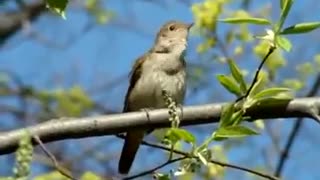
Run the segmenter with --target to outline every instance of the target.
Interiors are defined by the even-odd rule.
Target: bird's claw
[[[151,108],[142,108],[141,111],[143,111],[147,114],[146,115],[147,118],[149,122],[150,120],[150,116],[149,111],[153,109]]]

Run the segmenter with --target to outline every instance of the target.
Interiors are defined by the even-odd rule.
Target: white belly
[[[138,110],[142,108],[166,108],[165,102],[162,95],[162,90],[166,90],[178,104],[182,104],[183,102],[185,91],[185,71],[181,71],[173,75],[169,75],[162,71],[155,71],[152,73],[147,73],[141,76],[136,85],[133,92],[136,92],[131,94],[130,101],[135,104],[133,110]]]

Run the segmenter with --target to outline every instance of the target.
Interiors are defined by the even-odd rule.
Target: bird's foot
[[[146,116],[149,122],[151,120],[150,117],[149,111],[155,109],[153,108],[144,108],[140,110],[143,111],[146,113]],[[150,129],[146,131],[146,134],[150,134],[154,129]]]
[[[139,110],[142,111],[146,113],[146,118],[147,116],[148,121],[150,121],[150,116],[149,111],[153,110],[155,108],[143,108]]]

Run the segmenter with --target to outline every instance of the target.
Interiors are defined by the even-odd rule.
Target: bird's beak
[[[191,24],[187,24],[187,27],[189,31],[190,29],[194,24],[195,23],[193,23],[189,23]]]

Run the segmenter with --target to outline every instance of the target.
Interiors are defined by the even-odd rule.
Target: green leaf
[[[206,166],[208,165],[208,161],[207,160],[201,153],[197,152],[196,154],[201,162]]]
[[[291,79],[285,79],[282,84],[287,87],[290,87],[288,88],[295,90],[293,91],[298,91],[302,89],[304,87],[305,83],[305,82],[299,79],[295,79],[293,78]]]
[[[86,172],[81,176],[81,180],[102,180],[102,178],[95,174],[95,173],[87,171],[88,172]]]
[[[320,27],[320,22],[306,22],[308,23],[304,23],[296,24],[292,26],[286,28],[280,33],[283,34],[293,34],[306,33],[314,30]]]
[[[253,98],[255,99],[259,99],[269,97],[278,95],[280,93],[287,92],[291,90],[287,88],[274,87],[276,88],[271,88],[263,90],[255,95]]]
[[[257,119],[259,120],[256,120],[253,122],[256,127],[261,130],[263,130],[265,128],[265,124],[263,120],[261,119]]]
[[[291,50],[292,46],[291,42],[286,38],[283,36],[277,36],[276,41],[277,45],[281,47],[283,49],[288,52]]]
[[[232,121],[232,125],[236,125],[240,124],[243,118],[244,112],[243,110],[240,110],[232,114],[232,118],[231,116]]]
[[[47,8],[48,8],[54,12],[58,14],[64,19],[66,19],[65,14],[65,9],[68,3],[68,0],[46,0],[46,2]]]
[[[239,87],[236,83],[234,79],[228,76],[224,75],[217,75],[217,79],[219,80],[220,84],[221,84],[230,92],[238,96],[241,96],[241,91]]]
[[[219,20],[220,22],[236,24],[245,23],[260,25],[270,25],[271,23],[270,24],[269,20],[262,18],[255,18],[249,17],[247,18],[227,18]]]
[[[160,180],[171,180],[172,179],[170,175],[171,174],[164,174],[155,172],[153,176],[156,177],[153,179]]]
[[[263,83],[263,78],[260,76],[258,76],[258,79],[255,83],[249,95],[250,99],[252,97],[259,92],[259,91],[262,87]]]
[[[231,71],[233,77],[240,85],[240,89],[243,94],[246,93],[247,89],[246,84],[244,80],[243,76],[240,70],[233,60],[230,60],[229,63],[229,67]]]
[[[229,125],[232,124],[231,120],[232,120],[231,118],[234,112],[234,104],[227,104],[222,107],[222,111],[220,120],[219,124],[220,122],[220,126],[218,127],[224,127]]]
[[[280,5],[281,11],[286,3],[286,0],[280,0]]]
[[[235,138],[247,136],[252,135],[258,135],[258,133],[254,130],[244,126],[231,126],[227,127],[222,127],[217,130],[215,136],[217,138]]]
[[[166,139],[167,138],[173,142],[174,143],[180,140],[182,140],[188,143],[194,144],[195,142],[195,138],[193,134],[184,129],[176,128],[170,128],[167,133],[166,135]]]
[[[284,106],[284,107],[294,98],[290,97],[269,97],[271,98],[267,98],[261,99],[255,102],[255,105],[260,106],[260,105],[265,107],[278,106]]]
[[[277,33],[280,32],[281,29],[284,23],[291,8],[293,3],[293,0],[284,0],[286,1],[281,3],[284,3],[282,7],[283,7],[281,13],[280,19],[277,26],[277,31],[276,31]]]
[[[53,171],[51,172],[39,175],[33,178],[33,180],[65,180],[69,179],[67,178],[58,171]],[[85,179],[80,179],[83,180]],[[95,180],[94,178],[93,180]]]

